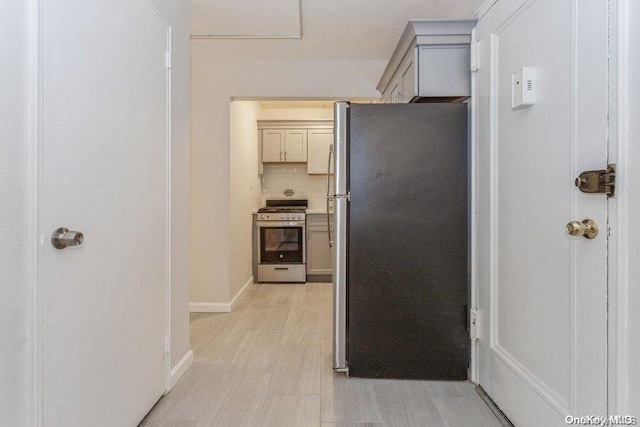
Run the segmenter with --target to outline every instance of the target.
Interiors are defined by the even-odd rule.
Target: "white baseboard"
[[[223,313],[229,313],[238,301],[239,298],[248,287],[254,282],[254,278],[252,276],[243,286],[240,290],[229,303],[217,303],[195,302],[191,302],[189,305],[189,311],[192,312]]]
[[[189,304],[189,312],[211,312],[216,313],[218,312],[223,313],[231,311],[231,303],[207,303],[193,302]]]
[[[171,389],[175,386],[178,381],[191,365],[193,361],[194,357],[193,351],[189,350],[185,355],[176,365],[176,366],[171,369]]]
[[[231,308],[233,309],[239,300],[240,297],[249,286],[250,285],[254,283],[254,278],[253,276],[249,278],[249,279],[238,292],[231,301]]]

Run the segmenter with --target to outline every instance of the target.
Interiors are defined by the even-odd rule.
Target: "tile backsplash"
[[[309,210],[322,210],[326,209],[326,175],[309,175],[307,172],[307,167],[306,163],[276,164],[269,164],[265,163],[263,168],[262,183],[262,191],[263,205],[267,199],[308,198]],[[285,196],[285,190],[292,189],[294,193],[292,196]],[[331,176],[331,185],[333,185],[333,176]]]

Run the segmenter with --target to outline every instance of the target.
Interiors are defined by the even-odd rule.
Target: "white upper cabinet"
[[[399,97],[401,89],[399,83],[397,79],[392,82],[389,102],[392,103],[398,103],[399,101]]]
[[[308,129],[308,157],[307,168],[308,174],[327,174],[330,147],[333,143],[333,129]],[[331,173],[333,173],[333,162],[331,162]]]
[[[259,172],[263,171],[262,163],[282,163],[287,162],[308,163],[309,173],[326,174],[326,164],[329,148],[333,139],[333,120],[283,121],[275,121],[258,121],[259,141]],[[319,168],[322,163],[322,170]]]
[[[262,131],[262,162],[279,162],[283,161],[283,150],[285,138],[285,131],[283,130],[266,129]]]
[[[470,52],[471,32],[476,24],[476,20],[415,20],[409,22],[376,88],[383,94],[382,102],[400,103],[417,102],[422,98],[441,98],[447,102],[471,96]]]
[[[292,129],[290,130],[285,130],[284,147],[284,162],[307,162],[307,129]]]
[[[268,163],[271,162],[307,162],[307,129],[262,129],[262,162]]]
[[[416,84],[415,61],[408,61],[408,64],[403,64],[404,66],[400,68],[403,70],[401,74],[400,83],[401,87],[400,92],[401,95],[398,101],[400,103],[409,103],[415,95],[416,91]],[[413,59],[411,55],[407,57]]]

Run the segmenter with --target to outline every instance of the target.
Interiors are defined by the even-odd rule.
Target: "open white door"
[[[607,65],[608,0],[500,0],[478,23],[480,57],[478,74],[479,172],[479,289],[478,298],[482,328],[479,344],[479,383],[516,426],[563,426],[567,416],[607,415],[607,246],[608,234],[607,197],[602,194],[583,194],[574,185],[574,180],[582,171],[607,168],[607,129]],[[534,105],[521,109],[512,109],[512,75],[524,67],[535,67]],[[593,239],[568,235],[564,228],[568,222],[593,219],[599,227],[599,234]]]
[[[43,133],[42,202],[42,420],[44,426],[135,426],[165,391],[167,386],[167,358],[166,349],[168,277],[168,214],[169,72],[166,61],[170,35],[170,27],[144,0],[43,0]],[[49,237],[60,226],[84,233],[84,241],[80,246],[55,249]]]

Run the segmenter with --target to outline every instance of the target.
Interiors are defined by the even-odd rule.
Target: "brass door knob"
[[[591,219],[586,219],[581,222],[575,221],[569,222],[566,226],[566,232],[573,236],[582,236],[588,239],[592,239],[596,237],[598,233],[598,228],[596,223]]]

